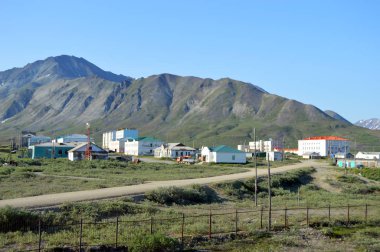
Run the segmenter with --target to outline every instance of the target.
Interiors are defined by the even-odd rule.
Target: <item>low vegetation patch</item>
[[[181,205],[200,204],[217,202],[220,201],[218,195],[214,190],[207,186],[194,185],[189,188],[170,187],[166,188],[162,188],[158,189],[146,194],[146,198],[151,201],[161,204],[170,205],[174,204]]]
[[[380,168],[363,168],[361,169],[351,169],[350,172],[360,176],[362,176],[369,179],[377,181],[380,181]]]

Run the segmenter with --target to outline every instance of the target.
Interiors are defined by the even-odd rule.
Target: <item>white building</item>
[[[322,157],[326,157],[335,154],[339,152],[343,152],[348,153],[350,150],[350,143],[348,139],[343,138],[335,136],[318,136],[306,138],[302,140],[298,140],[298,156],[302,156],[306,153],[314,153],[312,152],[318,153]]]
[[[83,143],[72,149],[68,151],[68,159],[72,161],[83,160],[86,158],[85,154],[87,147],[87,143]],[[93,143],[91,143],[91,160],[100,160],[108,159],[108,152]]]
[[[268,152],[266,152],[266,160],[273,161],[281,161],[282,159],[282,152],[272,151]]]
[[[164,144],[154,150],[154,156],[157,158],[163,158],[161,157],[170,158],[175,158],[185,156],[194,156],[196,153],[196,149],[193,148],[185,145],[181,143],[167,143],[169,144]]]
[[[122,128],[120,129],[111,131],[103,133],[102,142],[102,146],[105,150],[106,149],[120,153],[124,153],[125,142],[130,138],[138,138],[138,130],[133,128]]]
[[[140,156],[141,155],[154,155],[154,150],[164,144],[162,141],[151,137],[141,137],[137,138],[132,138],[128,139],[125,143],[125,148],[124,153],[128,155]]]
[[[274,141],[270,139],[271,140],[265,141],[261,140],[254,142],[249,142],[249,149],[252,151],[256,150],[258,152],[268,152],[273,151],[274,145]]]
[[[230,147],[223,145],[215,147],[202,147],[201,153],[201,157],[202,161],[206,162],[221,163],[246,163],[246,153]]]
[[[355,157],[357,159],[376,160],[380,160],[380,152],[358,152]]]
[[[67,135],[58,137],[51,142],[58,143],[65,143],[82,142],[88,142],[88,136],[83,134],[70,134],[72,135]],[[92,138],[89,140],[92,142],[94,142],[94,139]]]

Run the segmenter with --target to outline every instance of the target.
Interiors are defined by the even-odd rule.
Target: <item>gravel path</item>
[[[92,200],[97,200],[124,196],[141,194],[161,187],[178,186],[186,186],[194,184],[206,184],[226,181],[250,178],[255,176],[255,169],[251,169],[247,172],[212,177],[191,179],[163,181],[154,181],[143,184],[128,186],[107,188],[91,190],[71,192],[51,194],[29,197],[4,200],[0,200],[0,207],[4,207],[8,205],[13,207],[34,208],[55,206],[68,202]],[[271,169],[271,173],[279,173],[301,168],[321,165],[321,164],[311,160],[300,163]],[[267,173],[267,169],[258,169],[258,176],[265,176]]]

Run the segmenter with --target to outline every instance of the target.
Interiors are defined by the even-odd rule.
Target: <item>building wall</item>
[[[251,151],[254,151],[256,148],[256,151],[264,152],[268,152],[273,150],[273,141],[265,141],[261,140],[259,141],[253,142],[249,142],[249,147]]]
[[[32,154],[31,158],[33,159],[38,158],[48,158],[46,159],[52,158],[52,153],[54,148],[54,158],[67,158],[68,156],[68,151],[75,147],[61,146],[30,146],[32,147],[28,148],[32,150]]]
[[[227,153],[217,152],[213,152],[213,153],[215,157],[214,162],[219,163],[246,163],[246,154],[244,153]]]
[[[298,147],[299,155],[303,155],[305,153],[311,152],[315,152],[319,153],[322,157],[326,157],[330,155],[331,154],[335,154],[339,152],[349,152],[350,150],[350,146],[349,141],[337,140],[299,140],[298,143]]]
[[[266,155],[266,160],[270,159],[268,160],[270,161],[277,161],[282,160],[282,152],[276,152],[272,151],[274,152],[267,152]]]
[[[358,152],[355,157],[358,159],[364,159],[368,160],[377,159],[379,160],[380,158],[380,153],[372,153]]]
[[[124,152],[124,148],[125,142],[120,143],[118,148],[116,143],[113,142],[117,142],[121,139],[126,138],[138,138],[138,133],[139,133],[137,129],[130,129],[126,128],[126,129],[117,130],[106,132],[103,133],[103,135],[102,148],[107,149],[109,149],[115,151],[116,148],[118,150],[115,152]]]
[[[128,155],[132,155],[136,156],[143,155],[154,155],[154,150],[159,147],[164,143],[160,141],[150,142],[152,141],[128,141],[126,142],[125,143],[125,148],[124,153]]]

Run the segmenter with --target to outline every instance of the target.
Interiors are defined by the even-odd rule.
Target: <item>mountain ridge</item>
[[[373,118],[365,120],[360,120],[354,124],[357,126],[370,129],[373,130],[380,130],[380,119],[378,118]]]
[[[316,107],[269,93],[256,85],[228,78],[214,79],[189,76],[180,76],[166,73],[133,79],[122,75],[105,75],[103,70],[95,71],[93,67],[82,67],[87,61],[80,58],[64,58],[64,63],[60,62],[59,72],[54,61],[50,57],[44,61],[29,64],[30,71],[34,74],[28,83],[22,73],[14,73],[13,80],[21,79],[19,83],[14,84],[20,88],[8,88],[6,97],[0,96],[0,122],[0,139],[4,139],[24,129],[28,129],[51,135],[53,131],[62,133],[77,132],[84,132],[86,122],[91,122],[93,133],[99,140],[103,131],[124,127],[134,127],[139,129],[142,135],[152,135],[167,141],[195,142],[199,145],[225,143],[234,145],[253,138],[253,128],[257,129],[258,135],[261,139],[270,138],[287,139],[288,144],[295,145],[298,138],[314,135],[326,134],[349,135],[372,135],[374,140],[380,139],[380,135],[357,127],[341,120],[337,120]],[[56,77],[37,82],[39,76],[45,76],[47,72],[40,69],[43,64]],[[4,72],[0,72],[0,81],[6,78]],[[0,90],[4,92],[4,85]],[[70,64],[73,59],[76,63]]]

